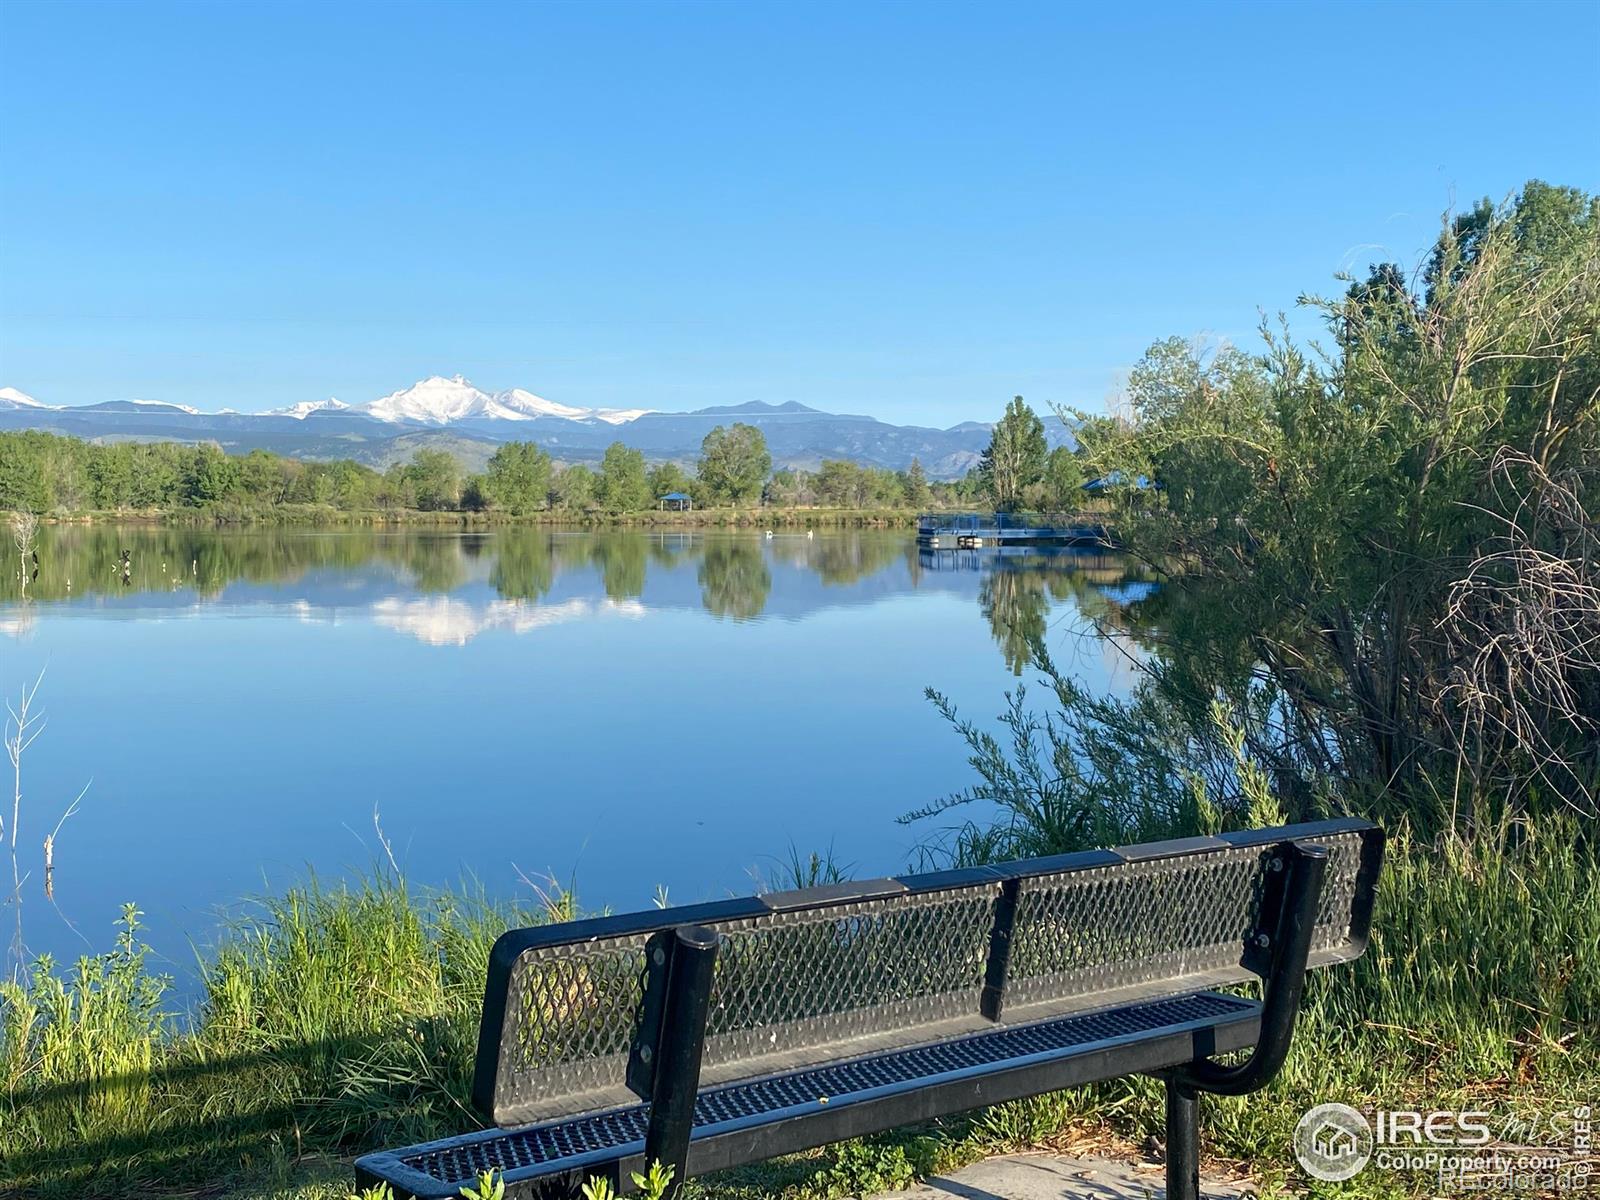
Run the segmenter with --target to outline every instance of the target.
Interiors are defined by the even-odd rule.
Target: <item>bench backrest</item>
[[[642,1020],[651,965],[648,943],[653,935],[687,925],[704,926],[720,936],[701,1079],[710,1084],[919,1043],[980,1028],[1246,980],[1260,967],[1254,949],[1271,881],[1273,849],[1288,841],[1313,841],[1330,851],[1309,962],[1318,966],[1358,957],[1365,948],[1383,843],[1382,832],[1364,821],[1340,820],[823,887],[518,930],[502,935],[491,954],[473,1096],[483,1114],[504,1128],[634,1100],[624,1081]]]

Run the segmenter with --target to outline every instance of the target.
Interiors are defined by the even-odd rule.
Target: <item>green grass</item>
[[[172,1014],[165,981],[153,975],[131,924],[112,953],[65,969],[42,962],[26,990],[7,984],[0,995],[0,1194],[75,1198],[205,1190],[238,1196],[342,1200],[356,1152],[474,1128],[466,1099],[488,948],[502,928],[546,920],[546,911],[510,911],[455,893],[416,894],[390,876],[377,876],[347,887],[310,884],[259,904],[204,968],[202,1000],[191,1014]],[[1279,1080],[1254,1098],[1205,1101],[1207,1151],[1248,1165],[1268,1183],[1301,1183],[1288,1153],[1289,1132],[1306,1107],[1328,1099],[1369,1106],[1538,1108],[1600,1095],[1600,893],[1600,873],[1576,826],[1558,821],[1524,830],[1517,844],[1419,846],[1397,836],[1390,850],[1372,949],[1360,962],[1316,973],[1308,994],[1294,1053]],[[1094,1121],[1135,1143],[1161,1128],[1161,1092],[1152,1080],[1099,1085],[769,1163],[696,1184],[697,1192],[743,1200],[769,1196],[816,1200],[879,1190],[992,1153],[1050,1142],[1063,1128]],[[1362,1195],[1420,1193],[1426,1185],[1367,1172],[1357,1180]],[[555,897],[557,915],[572,916],[570,897]]]
[[[1486,1109],[1501,1115],[1591,1102],[1600,1089],[1600,912],[1600,870],[1576,823],[1552,819],[1517,846],[1420,846],[1399,835],[1391,844],[1381,888],[1373,942],[1365,958],[1312,974],[1289,1063],[1270,1087],[1250,1097],[1205,1100],[1202,1127],[1209,1152],[1247,1164],[1267,1181],[1305,1185],[1290,1155],[1290,1134],[1301,1115],[1314,1104],[1338,1100],[1359,1108]],[[1162,1128],[1162,1093],[1153,1081],[1138,1080],[1084,1089],[1073,1102],[1075,1112],[1114,1112],[1118,1129],[1131,1136]],[[1431,1179],[1399,1180],[1370,1169],[1347,1185],[1312,1184],[1312,1194],[1428,1190]]]
[[[203,997],[196,1011],[179,1017],[164,1010],[168,982],[151,974],[133,927],[115,952],[60,974],[48,960],[36,967],[30,988],[7,984],[1,992],[0,1061],[7,1091],[0,1099],[0,1192],[45,1196],[120,1195],[160,1186],[178,1189],[275,1174],[309,1154],[330,1156],[470,1125],[466,1098],[488,949],[501,929],[542,920],[544,913],[508,911],[450,893],[414,897],[402,882],[379,876],[350,887],[324,888],[315,882],[260,904],[204,969]]]
[[[1342,1186],[1309,1182],[1293,1163],[1289,1138],[1299,1117],[1314,1104],[1338,1100],[1361,1108],[1486,1109],[1502,1116],[1595,1102],[1600,1086],[1600,866],[1577,821],[1549,820],[1541,827],[1522,827],[1517,844],[1417,845],[1402,833],[1393,839],[1383,878],[1373,942],[1365,958],[1313,973],[1289,1063],[1268,1089],[1249,1097],[1204,1099],[1202,1129],[1206,1153],[1255,1173],[1267,1193],[1285,1187],[1319,1196],[1419,1196],[1436,1192],[1437,1180],[1368,1171]],[[718,1194],[745,1200],[771,1195],[820,1200],[902,1186],[913,1175],[942,1172],[986,1155],[1051,1145],[1063,1130],[1098,1124],[1126,1143],[1140,1144],[1163,1129],[1163,1091],[1155,1080],[1133,1078],[996,1107],[923,1130],[903,1131],[772,1164],[716,1182]]]

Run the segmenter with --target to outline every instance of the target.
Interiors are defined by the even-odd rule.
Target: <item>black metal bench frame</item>
[[[359,1184],[388,1183],[400,1194],[427,1200],[457,1195],[460,1184],[488,1166],[502,1170],[511,1196],[572,1195],[587,1176],[604,1176],[620,1186],[652,1160],[674,1167],[676,1188],[685,1178],[1070,1086],[1139,1074],[1157,1075],[1165,1081],[1168,1197],[1189,1200],[1198,1197],[1199,1094],[1242,1095],[1269,1083],[1288,1055],[1307,967],[1354,959],[1366,950],[1383,846],[1383,832],[1366,822],[1342,820],[826,887],[513,931],[498,939],[491,956],[474,1078],[474,1104],[499,1128],[363,1157],[356,1163]],[[901,1045],[874,1048],[868,1007],[857,1029],[846,1012],[840,1037],[807,1055],[731,1053],[712,1081],[702,1073],[720,947],[730,923],[774,921],[974,888],[993,895],[978,1004],[983,1027],[941,1036],[933,1021],[919,1041],[915,1016],[903,1023]],[[1203,855],[1258,850],[1259,866],[1232,981],[1247,972],[1264,983],[1261,1001],[1204,987],[1178,966],[1169,979],[1114,990],[1111,1002],[1039,1015],[1038,1004],[1014,1006],[1012,960],[1020,898],[1041,879],[1075,879],[1108,868],[1157,871],[1208,862]],[[644,936],[643,973],[626,1059],[625,1086],[638,1101],[586,1103],[580,1086],[574,1112],[538,1115],[518,1090],[508,1048],[515,1036],[517,967],[530,953],[560,957],[609,939]],[[1328,914],[1323,884],[1334,842],[1345,862],[1340,908]],[[586,980],[562,1000],[570,1010],[586,998]],[[1244,1061],[1222,1066],[1215,1056],[1245,1051]]]

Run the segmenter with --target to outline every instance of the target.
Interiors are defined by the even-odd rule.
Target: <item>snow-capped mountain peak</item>
[[[324,400],[298,402],[283,408],[272,410],[263,415],[291,417],[302,420],[314,412],[325,411],[348,411],[351,406],[331,397]]]
[[[0,410],[37,409],[45,409],[50,407],[17,389],[12,387],[2,387],[0,391]]]
[[[445,426],[461,420],[524,421],[551,419],[588,423],[601,422],[618,427],[656,410],[646,409],[595,409],[568,405],[546,399],[524,388],[511,388],[491,394],[480,389],[459,374],[449,377],[434,375],[367,404],[350,405],[333,398],[299,402],[264,412],[259,415],[303,420],[316,412],[339,412],[366,416],[388,423]],[[101,402],[100,407],[136,411],[206,415],[191,406],[162,401],[136,399]],[[12,386],[0,388],[0,411],[53,410],[58,406],[46,405]],[[213,415],[248,415],[227,408]]]
[[[602,409],[592,410],[595,418],[608,424],[615,425],[625,424],[656,411],[651,409],[640,408],[623,410],[611,409]]]
[[[496,402],[526,419],[541,417],[557,417],[570,420],[582,420],[591,416],[591,410],[570,406],[547,400],[525,389],[513,388],[499,393],[493,398]]]
[[[495,394],[494,400],[524,419],[550,417],[578,421],[596,420],[613,425],[626,424],[653,410],[647,409],[630,409],[626,410],[585,408],[566,405],[545,399],[524,389],[515,388]]]
[[[129,399],[123,403],[143,409],[176,411],[193,416],[199,416],[202,410],[188,405],[172,402],[149,399]]]
[[[433,376],[354,410],[383,421],[397,423],[405,422],[442,425],[467,419],[524,421],[551,418],[573,421],[599,420],[615,425],[632,421],[649,410],[600,410],[571,406],[548,400],[524,389],[514,388],[490,394],[476,387],[461,375],[451,377]]]
[[[430,377],[358,408],[376,419],[392,422],[413,422],[441,425],[470,416],[476,415],[493,402],[491,397],[458,375],[448,379],[440,376]]]

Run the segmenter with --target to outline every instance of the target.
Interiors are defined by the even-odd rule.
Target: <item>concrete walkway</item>
[[[914,1188],[881,1196],[875,1200],[1158,1200],[1166,1194],[1162,1168],[1103,1158],[1066,1158],[1041,1154],[1021,1154],[988,1159],[944,1176],[935,1177]],[[1247,1193],[1238,1183],[1203,1178],[1201,1182],[1203,1196],[1235,1198]]]

